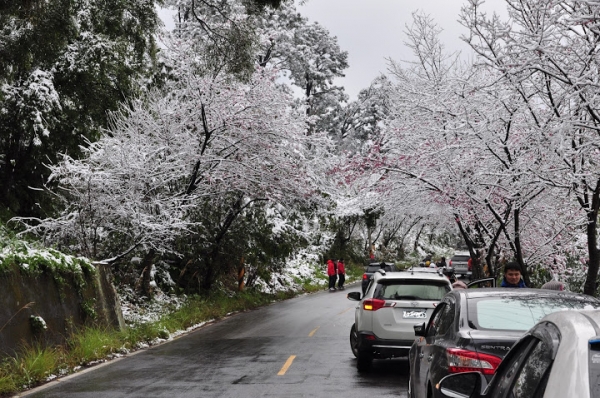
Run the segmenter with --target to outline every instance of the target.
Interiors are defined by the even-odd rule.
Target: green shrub
[[[94,327],[87,327],[75,332],[69,339],[68,349],[71,365],[84,365],[97,360],[104,359],[109,354],[116,351],[122,344],[117,333],[109,329]]]

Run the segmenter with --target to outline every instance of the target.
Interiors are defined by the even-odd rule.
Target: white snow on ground
[[[303,284],[320,285],[326,285],[325,267],[320,264],[318,255],[314,254],[316,251],[307,249],[294,258],[288,261],[284,270],[280,273],[273,273],[269,281],[259,280],[256,283],[256,287],[262,291],[268,293],[275,293],[279,291],[296,290],[300,290]]]
[[[160,317],[180,308],[186,301],[188,297],[184,295],[180,296],[166,294],[157,289],[155,291],[156,293],[151,301],[144,298],[140,299],[131,287],[120,287],[118,292],[120,298],[122,311],[125,322],[129,325],[139,324],[158,321]]]
[[[326,286],[327,280],[324,272],[325,268],[320,264],[318,255],[314,254],[316,250],[308,249],[288,262],[283,272],[272,275],[269,281],[259,279],[256,283],[257,288],[266,293],[275,293],[279,291],[300,290],[303,284],[320,285]],[[153,300],[140,299],[131,287],[119,288],[119,294],[124,319],[127,324],[131,325],[158,321],[160,317],[179,308],[184,305],[187,299],[186,295],[181,296],[169,295],[156,288]],[[202,326],[208,322],[204,322],[199,325],[195,325],[185,331],[178,331],[171,334],[171,338]]]

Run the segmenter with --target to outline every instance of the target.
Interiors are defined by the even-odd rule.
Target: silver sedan
[[[600,310],[568,310],[547,315],[515,343],[498,368],[495,375],[488,384],[485,377],[480,372],[473,372],[450,375],[442,379],[436,387],[444,397],[453,398],[563,398],[567,397],[588,398],[600,398]]]

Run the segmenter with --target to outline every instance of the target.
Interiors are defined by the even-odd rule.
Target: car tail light
[[[446,351],[448,362],[448,369],[449,373],[458,373],[475,371],[479,371],[486,375],[493,375],[501,361],[501,358],[492,355],[480,353],[468,350],[452,348],[448,348]]]
[[[367,273],[363,274],[362,278],[363,280],[367,280],[368,278],[367,274],[365,274]]]
[[[449,260],[449,264],[448,262],[449,266],[452,266],[452,260]]]
[[[385,308],[385,307],[390,308],[395,307],[396,303],[394,302],[386,302],[385,300],[377,299],[366,299],[363,303],[363,309],[369,311],[377,311],[378,309]]]

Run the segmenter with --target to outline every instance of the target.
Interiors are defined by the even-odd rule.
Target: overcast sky
[[[452,51],[460,50],[465,55],[470,54],[467,46],[458,38],[467,31],[457,22],[463,0],[308,0],[305,5],[297,5],[298,11],[310,20],[318,22],[329,30],[332,35],[337,37],[341,48],[349,53],[349,67],[345,72],[346,77],[335,83],[344,87],[351,98],[355,98],[360,90],[367,87],[376,76],[387,71],[387,57],[398,61],[411,59],[412,53],[404,44],[406,37],[404,33],[407,24],[411,24],[413,11],[420,10],[431,16],[442,30],[441,37],[447,50]],[[486,0],[485,11],[495,11],[502,15],[507,15],[504,0]]]

